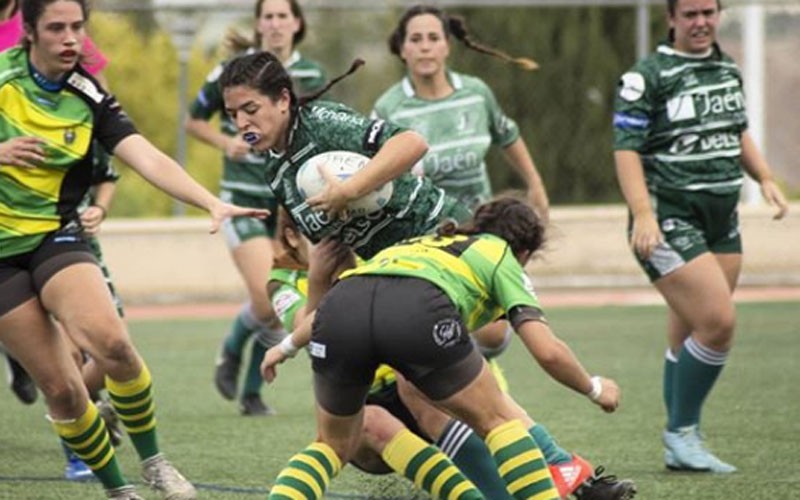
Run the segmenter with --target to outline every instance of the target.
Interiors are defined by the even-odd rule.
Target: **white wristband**
[[[300,349],[293,343],[291,334],[285,337],[278,345],[281,352],[286,356],[291,358],[295,356]]]
[[[586,394],[589,399],[595,402],[599,399],[602,394],[603,389],[602,385],[602,381],[600,376],[592,376],[591,381],[592,387],[589,393]]]

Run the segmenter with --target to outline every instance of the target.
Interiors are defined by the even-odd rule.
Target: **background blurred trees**
[[[620,201],[611,157],[611,118],[614,90],[618,76],[635,61],[634,10],[621,8],[474,8],[451,10],[465,16],[471,31],[479,40],[518,56],[530,56],[542,66],[537,72],[526,72],[499,60],[470,51],[455,43],[451,57],[452,69],[481,77],[493,88],[501,105],[519,124],[548,188],[553,204]],[[168,35],[133,14],[93,13],[91,34],[111,61],[106,71],[110,86],[141,131],[162,150],[172,155],[176,146],[178,61]],[[349,11],[329,10],[307,12],[309,31],[301,50],[308,56],[322,62],[332,77],[345,70],[356,56],[367,60],[367,66],[335,87],[328,95],[368,114],[375,99],[403,75],[403,65],[388,52],[386,40],[401,11],[378,9],[356,15]],[[145,216],[170,215],[172,202],[122,166],[123,176],[112,211],[115,216]],[[221,153],[189,139],[187,171],[216,193],[221,166]],[[190,63],[190,96],[194,96],[210,69],[226,55],[222,49],[209,52],[198,42]],[[520,184],[496,151],[488,160],[494,185],[497,191]],[[654,36],[665,32],[660,15],[653,14]],[[251,29],[245,14],[244,30]]]

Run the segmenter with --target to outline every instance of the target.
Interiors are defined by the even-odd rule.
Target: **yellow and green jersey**
[[[0,143],[19,137],[36,137],[42,140],[46,159],[43,164],[28,168],[0,163],[0,258],[24,253],[35,249],[47,234],[57,231],[81,231],[78,208],[86,192],[93,182],[93,166],[92,141],[96,140],[106,151],[112,151],[121,140],[137,131],[112,95],[108,94],[80,65],[67,74],[57,90],[49,90],[37,81],[24,48],[13,48],[0,54]]]
[[[308,282],[306,270],[279,268],[273,268],[270,273],[269,278],[270,299],[274,311],[286,329],[291,330],[294,328],[295,316],[297,312],[306,302],[308,294]],[[277,284],[277,287],[273,288],[273,284]]]
[[[515,306],[531,307],[541,312],[541,307],[530,280],[505,241],[491,234],[482,234],[474,236],[457,235],[449,236],[425,236],[405,241],[383,250],[364,264],[343,273],[340,278],[345,279],[352,276],[370,275],[406,276],[427,280],[443,290],[457,308],[468,330],[473,332],[480,327],[503,316]]]

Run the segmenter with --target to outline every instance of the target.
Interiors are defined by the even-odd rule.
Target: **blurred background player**
[[[472,209],[489,200],[492,193],[485,157],[492,144],[501,147],[507,160],[524,181],[529,200],[545,222],[548,220],[549,202],[544,185],[516,123],[504,113],[490,88],[479,78],[449,70],[450,40],[454,37],[470,49],[516,63],[524,69],[536,69],[536,64],[529,59],[509,57],[504,53],[476,42],[471,37],[464,19],[446,13],[437,7],[417,4],[405,11],[388,40],[390,52],[400,58],[406,68],[406,76],[380,96],[374,106],[373,114],[418,132],[426,138],[431,148],[414,171],[429,178],[434,184]]]
[[[275,229],[274,216],[265,221],[242,217],[225,222],[224,232],[232,257],[246,285],[249,301],[243,305],[221,347],[214,378],[217,389],[224,398],[231,400],[236,398],[238,390],[238,377],[246,343],[255,333],[240,399],[240,411],[243,415],[260,416],[275,413],[260,396],[262,381],[258,367],[266,349],[279,341],[285,334],[269,303],[265,288],[273,257],[272,239]],[[269,208],[272,212],[278,205],[271,191],[263,182],[260,159],[251,153],[249,145],[242,140],[235,125],[226,114],[218,79],[224,66],[224,61],[209,74],[197,97],[190,106],[186,127],[188,133],[200,140],[219,149],[224,153],[220,198],[242,206]],[[298,92],[304,94],[319,90],[325,83],[325,73],[319,64],[302,56],[296,49],[306,34],[306,22],[301,8],[296,0],[258,0],[255,4],[255,30],[252,40],[232,32],[227,41],[235,53],[271,52],[286,67]],[[219,131],[209,121],[218,114],[221,122]]]
[[[718,0],[666,0],[669,38],[622,76],[617,93],[614,118],[616,174],[630,212],[628,230],[632,251],[651,281],[669,307],[663,389],[668,420],[663,435],[666,465],[669,469],[725,473],[736,472],[736,467],[721,460],[709,451],[699,430],[702,406],[723,368],[733,343],[735,311],[732,295],[742,268],[742,250],[737,209],[744,171],[759,183],[765,200],[776,208],[775,219],[781,219],[787,212],[786,200],[774,180],[770,168],[749,134],[741,75],[733,60],[721,50],[715,39],[722,7]]]

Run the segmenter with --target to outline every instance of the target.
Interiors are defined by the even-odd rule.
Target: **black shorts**
[[[317,402],[327,411],[336,415],[351,415],[357,413],[364,403],[376,369],[380,363],[386,363],[401,373],[432,400],[446,399],[461,390],[479,375],[483,361],[473,344],[457,309],[443,291],[428,281],[414,278],[387,276],[356,276],[339,282],[326,295],[317,311],[309,350],[311,354]]]
[[[89,245],[81,234],[70,234],[52,233],[33,251],[4,258],[0,258],[0,316],[4,315],[30,299],[39,295],[42,289],[49,279],[61,270],[73,264],[86,262],[97,264]]]

